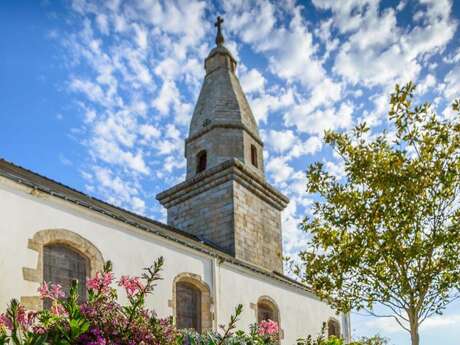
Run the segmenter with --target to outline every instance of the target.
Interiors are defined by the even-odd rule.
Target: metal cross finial
[[[218,16],[215,24],[214,24],[217,29],[216,41],[216,45],[219,46],[223,45],[224,41],[224,38],[222,34],[221,29],[222,23],[225,21],[219,16]]]

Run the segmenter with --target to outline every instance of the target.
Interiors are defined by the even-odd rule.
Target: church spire
[[[187,160],[187,172],[185,181],[159,194],[157,198],[168,210],[168,224],[198,237],[236,257],[272,271],[282,272],[281,210],[287,206],[288,199],[265,181],[263,157],[263,143],[259,134],[257,123],[235,72],[237,63],[231,53],[223,44],[222,25],[223,19],[218,16],[215,25],[217,29],[216,46],[211,50],[204,63],[205,73],[203,84],[191,119],[189,135],[185,142],[185,156]]]
[[[216,39],[215,41],[217,46],[222,46],[224,42],[224,38],[221,31],[221,26],[224,21],[220,16],[218,16],[215,24],[214,24],[216,28],[217,26],[217,32]]]
[[[217,46],[212,49],[206,59],[204,65],[206,73],[190,124],[189,136],[186,141],[187,173],[187,178],[191,178],[204,170],[199,167],[204,166],[209,168],[228,160],[237,159],[244,163],[259,176],[264,176],[263,159],[263,144],[259,134],[257,123],[235,72],[237,63],[231,53],[224,45],[224,38],[222,34],[222,24],[224,20],[218,15],[215,25],[217,32],[215,41]],[[196,156],[201,152],[201,156]]]

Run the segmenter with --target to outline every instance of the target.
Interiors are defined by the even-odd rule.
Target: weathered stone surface
[[[228,159],[237,158],[244,162],[251,164],[250,146],[254,144],[258,153],[258,168],[253,171],[263,177],[263,144],[260,138],[256,122],[240,84],[234,72],[236,66],[236,62],[227,49],[222,46],[212,50],[205,62],[206,75],[191,121],[189,135],[185,147],[185,154],[187,161],[187,180],[196,174],[197,162],[197,155],[201,150],[206,150],[208,157],[208,167],[213,167]]]
[[[281,212],[287,204],[288,199],[272,187],[268,183],[239,160],[231,159],[188,180],[158,195],[157,199],[168,209],[168,224],[214,243],[230,254],[239,258],[270,270],[282,272]]]

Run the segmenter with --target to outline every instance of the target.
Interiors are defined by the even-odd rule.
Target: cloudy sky
[[[337,177],[343,173],[341,164],[321,142],[324,129],[345,130],[364,120],[377,132],[387,126],[386,113],[389,93],[397,82],[417,81],[419,100],[432,100],[441,116],[450,116],[448,105],[453,98],[460,95],[460,0],[386,1],[371,0],[255,1],[232,0],[223,2],[131,0],[91,1],[87,0],[35,1],[3,0],[0,5],[0,156],[6,159],[112,203],[163,221],[166,214],[155,199],[156,194],[184,179],[184,140],[203,77],[203,60],[214,44],[214,21],[217,14],[223,15],[226,44],[239,62],[238,73],[260,127],[264,142],[267,179],[290,197],[291,202],[283,217],[285,253],[292,255],[305,246],[307,238],[296,226],[308,212],[311,199],[304,191],[306,166],[313,161],[322,161]],[[455,345],[460,339],[460,303],[450,307],[444,316],[429,320],[422,329],[422,345]],[[378,332],[392,338],[392,344],[408,344],[408,337],[388,320],[379,320],[353,315],[353,328],[356,334],[372,334]]]

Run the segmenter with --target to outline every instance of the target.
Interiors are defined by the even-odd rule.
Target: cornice
[[[191,198],[228,181],[236,181],[256,195],[277,209],[281,211],[287,206],[289,199],[259,176],[250,171],[239,159],[232,159],[222,163],[203,172],[157,195],[156,197],[162,205],[168,208]]]

